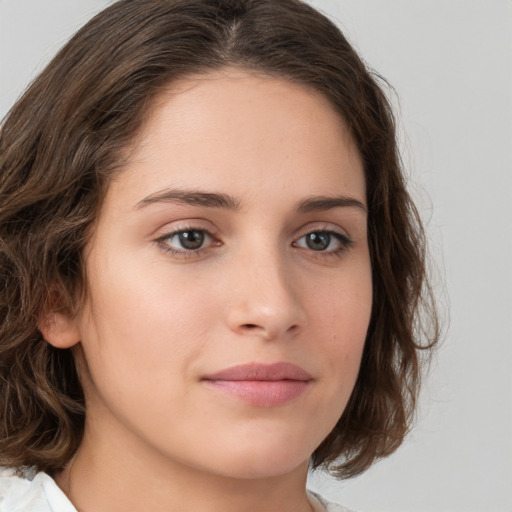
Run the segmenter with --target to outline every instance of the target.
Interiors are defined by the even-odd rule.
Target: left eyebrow
[[[301,213],[306,213],[316,211],[324,211],[339,207],[353,207],[361,209],[366,213],[368,213],[368,208],[360,201],[354,198],[343,196],[312,196],[301,201],[298,205],[297,210]]]

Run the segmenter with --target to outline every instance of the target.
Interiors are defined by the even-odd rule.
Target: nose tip
[[[286,274],[276,265],[271,272],[268,268],[261,272],[246,267],[244,274],[251,277],[237,281],[236,299],[231,303],[228,315],[228,322],[230,329],[241,335],[256,336],[268,340],[292,336],[299,332],[306,324],[306,314],[297,289],[297,285],[290,276]]]

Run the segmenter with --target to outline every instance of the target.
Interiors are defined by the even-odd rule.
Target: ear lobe
[[[80,341],[80,334],[75,319],[63,312],[52,312],[45,315],[37,324],[38,328],[46,341],[55,347],[63,349],[72,347]]]

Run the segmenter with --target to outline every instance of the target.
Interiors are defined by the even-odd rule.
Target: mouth
[[[209,388],[242,400],[254,406],[265,407],[273,407],[282,405],[298,397],[304,393],[313,380],[312,376],[302,368],[294,364],[286,362],[270,364],[253,363],[234,366],[206,376],[200,380]]]

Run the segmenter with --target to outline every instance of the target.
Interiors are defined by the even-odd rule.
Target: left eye
[[[194,229],[188,229],[186,230],[182,230],[165,236],[160,239],[160,241],[170,248],[179,251],[196,251],[202,249],[206,245],[210,245],[213,239],[211,235],[204,230]]]
[[[326,252],[336,252],[345,248],[350,244],[350,240],[345,236],[333,231],[314,231],[316,232],[311,232],[298,239],[294,244],[294,246],[308,249],[319,252],[321,251]]]

